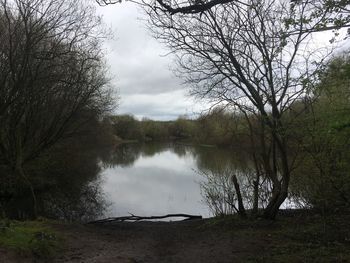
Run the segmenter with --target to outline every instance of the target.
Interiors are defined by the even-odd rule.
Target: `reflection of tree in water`
[[[117,166],[124,167],[130,167],[141,157],[152,157],[157,154],[168,150],[172,149],[172,143],[131,143],[129,144],[123,144],[118,146],[106,157],[102,159],[104,167],[112,167]]]
[[[194,155],[195,151],[194,147],[180,144],[174,144],[172,148],[171,147],[171,151],[177,155],[179,157],[184,157],[190,154],[190,155]]]
[[[112,167],[116,166],[125,167],[129,167],[133,165],[136,160],[140,157],[141,151],[141,144],[136,143],[134,144],[123,144],[118,146],[109,153],[106,157],[102,159],[103,165],[105,167]]]
[[[105,200],[100,188],[100,180],[95,180],[97,181],[88,182],[78,187],[74,186],[68,188],[63,191],[59,189],[54,189],[54,192],[43,194],[43,204],[45,211],[45,215],[49,217],[57,218],[69,221],[82,221],[84,222],[93,220],[103,215],[107,207]]]
[[[234,149],[226,149],[210,147],[196,147],[194,152],[197,166],[199,170],[209,170],[213,172],[217,170],[217,171],[221,171],[223,167],[233,167],[239,170],[244,170],[252,166],[251,160],[249,159],[247,155]]]
[[[170,149],[171,145],[170,143],[148,143],[150,144],[144,143],[146,144],[142,144],[142,146],[140,150],[142,158],[143,157],[152,157],[157,154],[168,150]]]
[[[32,176],[31,180],[35,188],[38,205],[38,215],[47,217],[73,221],[84,221],[96,218],[102,215],[107,206],[101,191],[99,175],[100,171],[99,158],[99,154],[101,150],[82,140],[78,141],[70,141],[59,145],[53,149],[47,154],[28,166],[27,168]],[[17,187],[12,193],[11,197],[2,202],[2,208],[6,215],[11,218],[24,218],[31,217],[32,213],[32,200],[28,191],[23,184],[18,183]]]
[[[42,196],[43,204],[43,210],[46,216],[73,221],[83,221],[90,220],[102,215],[107,206],[101,191],[100,182],[100,174],[101,168],[99,164],[101,149],[97,146],[86,143],[87,144],[78,143],[74,144],[70,143],[69,147],[60,149],[56,154],[56,163],[48,165],[48,169],[51,173],[51,175],[55,181],[49,192],[44,192]]]

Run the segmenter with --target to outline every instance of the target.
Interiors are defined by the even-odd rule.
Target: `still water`
[[[106,213],[107,216],[122,216],[132,214],[145,216],[183,213],[201,215],[206,218],[211,215],[208,207],[203,200],[200,185],[205,179],[198,172],[203,167],[203,159],[207,155],[212,155],[221,150],[214,148],[195,147],[171,144],[144,144],[142,145],[130,144],[119,147],[112,157],[109,163],[101,173],[102,177],[101,189],[105,194],[105,198],[110,205]],[[223,149],[220,154],[215,156],[224,155]],[[215,158],[210,160],[214,162]]]
[[[222,149],[214,147],[193,146],[171,143],[147,143],[143,144],[128,144],[119,146],[115,149],[103,151],[72,151],[68,149],[57,155],[57,162],[49,162],[51,184],[46,184],[41,191],[37,190],[37,204],[39,215],[62,220],[86,222],[101,218],[123,216],[131,214],[142,216],[149,216],[184,213],[209,217],[214,215],[231,214],[237,212],[237,197],[233,184],[232,176],[235,175],[239,184],[245,208],[251,210],[254,191],[252,187],[256,176],[251,159],[241,149]],[[28,190],[21,195],[5,200],[0,200],[0,207],[11,218],[30,218],[33,211],[33,204],[31,196]],[[264,208],[269,200],[271,185],[268,180],[260,180],[258,200],[260,208]],[[281,208],[295,208],[299,202],[288,198]]]

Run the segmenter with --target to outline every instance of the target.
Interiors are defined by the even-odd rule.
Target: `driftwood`
[[[127,221],[128,222],[135,222],[145,220],[152,220],[169,218],[174,217],[184,217],[186,218],[180,221],[184,221],[198,219],[202,219],[202,216],[198,215],[178,214],[169,214],[162,216],[138,216],[131,214],[130,216],[116,217],[112,217],[104,219],[88,222],[88,224],[100,224],[114,222],[123,222]]]

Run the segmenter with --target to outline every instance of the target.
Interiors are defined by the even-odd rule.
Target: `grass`
[[[18,221],[0,220],[0,246],[9,249],[14,250],[17,254],[29,256],[34,256],[40,258],[50,258],[54,256],[61,246],[61,239],[48,225],[46,221],[28,221],[22,222]]]

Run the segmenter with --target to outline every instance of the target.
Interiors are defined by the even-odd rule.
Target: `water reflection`
[[[102,173],[104,178],[103,189],[113,204],[110,209],[108,215],[119,216],[125,215],[129,213],[146,216],[173,213],[183,213],[209,215],[208,207],[200,201],[202,200],[198,182],[203,179],[194,170],[196,161],[192,147],[169,144],[145,144],[141,145],[126,145],[113,154],[113,164],[117,165],[107,167]],[[132,163],[128,162],[126,166],[121,160],[132,160],[136,160]],[[130,153],[135,153],[135,156],[126,158]]]
[[[73,141],[68,141],[59,145],[48,153],[26,167],[26,169],[31,176],[30,179],[35,189],[37,204],[37,215],[46,217],[70,221],[88,221],[102,216],[108,205],[101,190],[101,185],[100,174],[101,170],[100,161],[100,156],[108,155],[108,148],[99,149],[90,143],[86,142],[82,138],[79,142]],[[27,187],[20,178],[16,178],[11,184],[14,188],[5,195],[0,195],[5,198],[0,199],[0,208],[3,215],[10,218],[21,219],[25,219],[33,217],[33,198]]]

